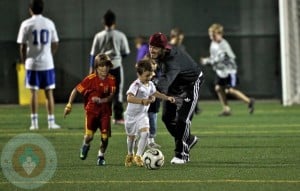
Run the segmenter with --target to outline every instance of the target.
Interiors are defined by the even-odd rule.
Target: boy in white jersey
[[[137,63],[136,67],[138,79],[133,82],[130,86],[127,92],[127,101],[128,103],[127,108],[124,114],[125,120],[125,129],[127,136],[127,143],[128,153],[125,159],[125,166],[127,167],[131,166],[133,162],[138,166],[143,166],[142,155],[147,144],[147,140],[149,135],[149,125],[148,110],[150,103],[154,102],[156,97],[161,99],[170,101],[171,103],[175,103],[175,99],[157,91],[154,84],[151,80],[154,71],[151,62],[148,58],[147,60],[142,60]],[[138,135],[140,137],[138,142],[137,151],[134,156],[135,140]]]
[[[23,21],[20,27],[17,39],[17,43],[20,44],[20,52],[21,62],[25,63],[26,75],[26,88],[31,89],[31,123],[30,130],[38,130],[38,89],[44,89],[47,101],[46,102],[46,107],[48,114],[48,129],[58,129],[61,127],[55,123],[54,112],[54,103],[53,90],[55,87],[55,75],[53,59],[53,55],[56,51],[58,47],[58,41],[59,41],[56,29],[54,23],[49,19],[43,16],[42,13],[44,5],[43,0],[32,0],[30,4],[29,11],[32,17]]]
[[[249,112],[251,115],[254,111],[254,99],[248,97],[242,92],[235,88],[237,84],[237,75],[236,77],[237,70],[237,66],[235,60],[236,57],[229,44],[223,37],[223,26],[219,24],[215,23],[210,26],[208,30],[209,36],[211,40],[210,49],[210,57],[205,58],[201,58],[201,63],[205,65],[206,64],[211,64],[216,73],[215,90],[223,107],[223,111],[218,116],[227,116],[231,115],[231,110],[229,106],[227,101],[226,94],[230,94],[245,102],[248,106]]]

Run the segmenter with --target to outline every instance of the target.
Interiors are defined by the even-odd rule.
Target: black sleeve
[[[161,76],[159,78],[157,85],[157,89],[162,93],[167,94],[168,90],[168,89],[175,79],[179,73],[180,71],[179,63],[178,63],[173,60],[172,59],[172,63],[171,61],[164,63],[164,64]]]

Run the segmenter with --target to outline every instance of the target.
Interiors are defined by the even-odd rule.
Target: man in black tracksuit
[[[176,103],[164,102],[163,105],[163,110],[162,119],[166,126],[169,132],[175,138],[175,155],[171,162],[173,164],[183,164],[189,161],[189,151],[197,142],[197,137],[191,134],[190,130],[192,117],[198,100],[200,86],[203,80],[203,74],[198,64],[183,50],[168,45],[168,41],[165,35],[161,33],[154,33],[149,40],[149,50],[151,58],[156,60],[162,73],[157,84],[157,89],[161,92],[176,98]]]

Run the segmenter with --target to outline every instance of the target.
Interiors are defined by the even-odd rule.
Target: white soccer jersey
[[[54,67],[53,58],[51,50],[51,42],[58,42],[59,40],[55,26],[53,22],[49,19],[41,15],[33,15],[32,17],[23,21],[20,27],[17,39],[17,43],[22,44],[27,44],[27,55],[25,63],[25,68],[28,70],[35,70],[37,71],[53,69]]]
[[[120,31],[114,29],[112,30],[104,30],[96,34],[94,38],[90,54],[95,56],[95,55],[99,53],[103,53],[107,55],[111,58],[113,65],[113,69],[118,67],[121,65],[122,61],[122,55],[126,55],[130,53],[130,51],[127,39],[125,35],[125,34]]]
[[[156,88],[153,82],[151,81],[150,80],[147,86],[141,83],[142,82],[138,79],[131,84],[126,94],[128,95],[130,93],[134,95],[138,98],[147,99],[156,92]],[[133,116],[138,116],[143,113],[147,113],[150,105],[146,106],[141,104],[128,103],[126,111],[126,115]]]

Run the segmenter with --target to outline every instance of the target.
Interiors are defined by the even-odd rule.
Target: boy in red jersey
[[[109,74],[112,64],[108,56],[104,54],[99,54],[95,57],[94,72],[83,79],[72,91],[70,95],[68,103],[65,108],[64,113],[64,117],[70,113],[72,108],[72,104],[78,92],[82,94],[84,98],[85,120],[85,133],[82,147],[80,151],[80,159],[85,160],[87,156],[93,136],[97,129],[99,128],[101,132],[101,143],[98,155],[97,165],[105,165],[104,154],[108,145],[108,139],[111,135],[111,123],[110,125],[112,110],[112,100],[116,90],[115,77]]]

